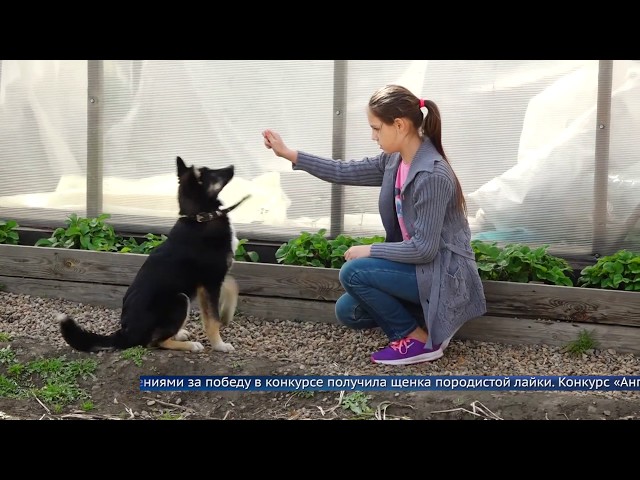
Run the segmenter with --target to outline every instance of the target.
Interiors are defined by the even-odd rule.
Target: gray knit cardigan
[[[399,153],[388,154],[384,153],[374,157],[366,157],[361,160],[342,161],[319,157],[299,151],[297,161],[292,169],[305,171],[318,178],[332,183],[359,186],[380,186],[379,210],[386,235],[385,242],[372,244],[371,257],[382,258],[398,262],[415,264],[421,303],[427,328],[430,333],[426,348],[432,348],[452,336],[467,321],[486,314],[486,303],[483,287],[470,243],[471,233],[467,219],[457,208],[455,202],[455,181],[452,169],[437,151],[430,140],[426,138],[415,155],[401,193],[403,197],[403,214],[407,230],[411,238],[403,241],[395,210],[394,195],[395,179],[400,160]]]

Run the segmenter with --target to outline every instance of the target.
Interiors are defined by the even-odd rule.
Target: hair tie
[[[424,108],[425,106],[425,100],[421,98],[419,101],[419,108]]]

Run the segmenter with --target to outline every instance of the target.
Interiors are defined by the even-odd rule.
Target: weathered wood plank
[[[486,315],[467,322],[458,332],[454,338],[509,344],[544,344],[554,346],[563,346],[577,339],[579,333],[584,329],[591,332],[598,343],[598,348],[605,349],[613,349],[618,352],[640,354],[640,328],[627,326],[559,321],[547,321],[508,317],[498,317]]]
[[[146,259],[146,255],[59,249],[39,247],[8,245],[0,245],[0,275],[9,276],[117,285],[130,285],[139,269]],[[243,293],[250,294],[321,300],[337,300],[343,291],[338,279],[338,270],[334,269],[242,262],[236,262],[232,269]]]
[[[122,304],[122,299],[128,287],[124,286],[75,282],[68,282],[67,281],[0,276],[0,285],[3,285],[3,290],[12,293],[29,295],[46,298],[58,298],[83,304],[104,306],[108,308],[120,308]]]
[[[488,315],[503,316],[516,316],[525,318],[563,320],[640,327],[640,294],[634,292],[614,291],[524,283],[483,281],[487,302]],[[239,282],[242,294],[304,299],[336,300],[344,291],[338,280],[338,271],[334,269],[251,264],[239,262],[234,265],[233,272]],[[295,278],[301,271],[301,278]],[[315,279],[319,279],[316,286]]]
[[[593,332],[595,337],[600,343],[600,348],[612,348],[620,352],[640,354],[640,328],[624,326],[562,321],[548,321],[502,316],[485,315],[469,322],[460,329],[455,338],[499,343],[518,344],[543,344],[562,346],[575,339],[582,328]],[[49,298],[62,298],[69,301],[87,304],[100,305],[110,308],[120,308],[126,286],[106,285],[0,276],[0,282],[9,292]],[[237,310],[244,315],[252,315],[266,320],[283,319],[305,322],[337,323],[334,311],[334,302],[241,295]]]
[[[123,299],[127,286],[92,284],[87,283],[0,276],[0,284],[4,286],[3,290],[12,293],[29,295],[46,298],[59,298],[73,302],[103,306],[110,308],[121,308]],[[336,323],[334,308],[334,302],[330,302],[241,295],[237,309],[244,314],[273,319],[282,319]],[[192,308],[197,309],[197,302],[193,303]]]
[[[316,301],[296,299],[286,299],[270,297],[241,295],[237,310],[244,315],[250,315],[271,320],[279,319],[282,320],[305,321],[325,323],[337,323],[335,315],[335,302]]]
[[[640,354],[640,328],[623,326],[560,321],[549,321],[510,317],[499,317],[486,315],[468,322],[460,329],[454,338],[509,344],[545,344],[555,346],[563,346],[576,339],[581,330],[585,329],[593,333],[595,338],[599,343],[599,348],[611,348],[620,352]],[[298,300],[286,300],[269,297],[251,297],[242,297],[238,307],[240,312],[269,320],[282,319],[328,323],[336,323],[333,302],[321,302]]]
[[[540,318],[593,323],[625,325],[640,327],[640,293],[634,292],[537,284],[508,282],[483,281],[487,304],[488,314],[498,316],[518,316],[526,318]]]
[[[0,245],[0,274],[10,276],[81,282],[100,284],[123,285],[129,285],[132,281],[147,255],[106,252],[97,252],[82,250],[10,245]]]
[[[339,270],[335,269],[286,265],[252,263],[248,262],[235,262],[230,273],[236,278],[243,294],[271,296],[326,301],[335,301],[345,292],[339,281]]]
[[[488,315],[501,316],[513,316],[535,319],[539,318],[640,327],[640,293],[521,283],[483,281],[487,299]],[[64,280],[98,284],[128,286],[147,257],[143,255],[56,249],[24,246],[0,245],[0,274],[9,277],[22,277],[47,280]],[[335,301],[344,291],[339,281],[339,271],[335,269],[245,262],[236,262],[231,271],[238,281],[242,294],[289,299]]]

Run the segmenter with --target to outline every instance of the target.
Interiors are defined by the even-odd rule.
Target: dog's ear
[[[180,177],[189,169],[179,155],[178,157],[177,155],[177,176]]]

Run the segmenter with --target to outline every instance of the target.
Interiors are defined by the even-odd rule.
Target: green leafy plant
[[[314,391],[310,390],[299,390],[294,392],[294,395],[300,398],[304,398],[306,399],[313,398],[315,393]]]
[[[36,360],[26,363],[27,373],[40,375],[43,379],[49,379],[57,381],[70,382],[79,377],[86,378],[92,375],[97,368],[97,362],[92,359],[82,359],[69,361],[63,356],[61,357]]]
[[[10,345],[6,347],[0,349],[0,364],[11,364],[15,363],[15,352],[11,349]]]
[[[83,411],[87,412],[92,410],[96,407],[95,406],[92,401],[89,400],[82,402],[81,406],[80,406]]]
[[[170,411],[164,411],[156,418],[159,420],[179,420],[183,419],[182,415],[178,413],[174,413]]]
[[[66,405],[75,401],[89,399],[89,394],[78,385],[78,377],[85,378],[93,374],[97,368],[97,362],[92,359],[86,359],[67,361],[64,356],[56,358],[43,358],[25,363],[18,363],[13,355],[9,355],[6,350],[3,355],[8,365],[6,370],[7,376],[0,374],[0,397],[23,397],[34,396],[51,406],[54,412],[59,412]]]
[[[148,352],[147,348],[139,346],[135,346],[124,350],[121,353],[121,358],[125,359],[132,360],[136,366],[142,366],[142,361],[145,356]]]
[[[76,382],[52,381],[47,381],[41,388],[32,390],[33,394],[46,403],[52,404],[56,413],[60,412],[63,405],[70,404],[77,400],[88,398],[88,393],[79,387]]]
[[[366,415],[372,413],[372,408],[368,405],[368,401],[373,397],[362,392],[353,392],[344,396],[341,402],[341,406],[345,409],[350,410],[357,415]]]
[[[553,285],[574,286],[572,278],[573,270],[565,259],[551,255],[547,251],[549,245],[543,245],[537,248],[532,248],[523,244],[508,244],[502,248],[498,247],[496,242],[486,242],[479,240],[472,240],[471,245],[475,254],[478,270],[483,280],[507,281],[524,283],[531,282],[540,282]]]
[[[159,235],[149,233],[145,235],[146,240],[139,244],[137,242],[135,238],[131,237],[128,239],[123,239],[118,242],[121,245],[118,251],[121,253],[125,253],[148,254],[155,250],[159,246],[167,240],[167,236],[163,234]]]
[[[19,242],[19,234],[17,230],[16,230],[19,225],[16,221],[12,220],[0,220],[0,244],[10,244],[17,245]]]
[[[118,251],[122,243],[122,239],[115,232],[113,227],[105,222],[106,219],[110,218],[110,214],[102,214],[95,218],[88,218],[80,217],[75,214],[70,214],[66,222],[66,228],[60,227],[54,230],[50,238],[43,238],[38,240],[34,246],[38,246],[73,249],[80,249],[98,251]]]
[[[152,252],[167,240],[167,236],[163,234],[148,233],[144,236],[145,240],[140,243],[133,237],[125,238],[115,232],[113,227],[105,222],[111,215],[103,214],[95,218],[86,218],[71,214],[66,220],[66,228],[60,227],[53,231],[51,237],[39,239],[34,246],[101,251],[107,251],[123,253],[148,254]],[[236,261],[244,261],[259,262],[259,255],[254,251],[249,251],[246,247],[247,239],[241,239],[234,255]],[[0,226],[0,239],[2,239]]]
[[[563,350],[568,353],[574,356],[579,356],[591,349],[595,349],[598,345],[598,343],[595,339],[592,332],[591,332],[584,329],[579,332],[577,339],[568,343]]]
[[[242,261],[259,262],[259,256],[257,252],[247,250],[245,246],[249,239],[239,239],[239,243],[236,249],[235,256],[235,261]]]
[[[19,377],[24,374],[26,370],[26,366],[22,363],[18,363],[17,361],[14,363],[10,364],[7,370],[8,375],[12,376],[13,377]]]
[[[275,254],[277,262],[289,265],[298,265],[331,268],[339,268],[345,263],[344,254],[350,246],[371,244],[384,241],[384,237],[380,236],[366,237],[353,237],[341,234],[331,241],[326,236],[326,229],[320,229],[317,233],[304,232],[279,247]]]
[[[10,342],[12,339],[11,335],[7,333],[3,332],[0,332],[0,342]]]
[[[600,257],[594,265],[588,266],[581,270],[581,275],[578,280],[578,285],[582,287],[586,287],[617,290],[640,291],[640,254],[633,253],[627,250],[620,250],[612,255]]]
[[[0,398],[10,398],[19,397],[21,390],[21,388],[17,381],[13,379],[0,374]]]

